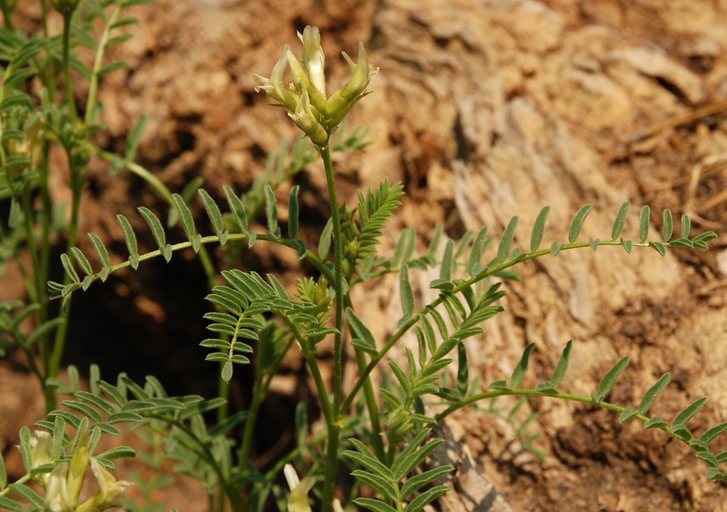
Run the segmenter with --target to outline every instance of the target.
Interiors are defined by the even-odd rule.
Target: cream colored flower
[[[284,475],[291,491],[287,500],[288,512],[312,512],[308,498],[308,494],[315,482],[312,477],[306,477],[301,481],[292,465],[286,464],[284,467]]]
[[[68,466],[68,462],[63,462],[55,467],[50,474],[47,482],[45,500],[47,509],[52,512],[69,512],[73,510],[68,494],[67,484]]]
[[[326,145],[332,133],[357,101],[366,94],[366,90],[371,78],[378,71],[370,66],[363,43],[359,43],[358,62],[354,62],[344,51],[343,56],[351,66],[352,74],[351,79],[342,87],[327,98],[325,78],[325,57],[320,41],[320,33],[317,27],[306,26],[302,34],[298,34],[304,47],[302,64],[288,46],[284,48],[283,56],[276,64],[269,78],[258,75],[254,76],[257,82],[256,92],[263,91],[290,111],[289,115],[303,132],[318,146]],[[286,87],[285,82],[285,74],[286,68],[290,70],[293,83]]]
[[[74,512],[101,512],[112,506],[125,490],[133,484],[127,481],[117,481],[115,477],[94,458],[91,458],[91,469],[100,487],[100,491],[80,505]]]
[[[325,96],[326,92],[325,73],[325,56],[320,43],[320,33],[318,27],[306,26],[302,34],[298,33],[300,39],[304,46],[303,61],[306,67],[311,81],[316,88]]]

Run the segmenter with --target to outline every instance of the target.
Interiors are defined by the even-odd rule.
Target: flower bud
[[[325,96],[326,92],[325,75],[325,56],[320,43],[320,33],[318,27],[306,26],[302,34],[297,33],[304,45],[303,62],[307,69],[310,80],[315,87],[319,91]]]
[[[296,106],[294,113],[289,113],[290,118],[295,122],[298,127],[306,133],[314,144],[321,146],[325,145],[328,141],[329,135],[325,128],[320,124],[312,110],[307,91],[304,89]]]
[[[346,85],[337,91],[327,100],[324,111],[329,118],[332,126],[337,126],[353,106],[365,93],[371,77],[378,71],[369,65],[367,54],[362,43],[359,42],[358,63],[354,63],[352,59],[344,52],[342,54],[352,68],[352,78],[348,81]]]

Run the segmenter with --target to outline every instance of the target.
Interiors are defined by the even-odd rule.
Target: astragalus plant
[[[619,413],[622,422],[637,421],[689,445],[705,464],[710,479],[725,480],[726,453],[712,453],[709,445],[727,429],[727,422],[699,434],[691,431],[687,423],[705,405],[702,397],[670,420],[648,413],[670,379],[668,373],[659,378],[638,404],[615,404],[606,399],[629,363],[626,356],[615,363],[587,396],[568,393],[564,384],[571,351],[578,347],[568,340],[550,379],[528,388],[524,382],[534,344],[528,345],[511,376],[482,387],[468,369],[468,359],[486,321],[503,310],[497,303],[506,295],[502,282],[512,277],[517,264],[574,250],[654,250],[654,258],[673,248],[705,249],[715,233],[691,234],[690,219],[682,216],[679,236],[675,236],[671,211],[664,210],[661,240],[649,239],[650,209],[641,208],[637,239],[622,236],[630,205],[620,207],[611,232],[602,239],[581,240],[581,229],[592,207],[585,204],[564,229],[564,239],[542,248],[548,208],[541,210],[526,248],[513,247],[518,220],[515,216],[496,241],[485,227],[456,241],[445,238],[441,226],[427,236],[431,241],[425,254],[416,254],[414,229],[404,230],[392,255],[381,256],[376,250],[386,224],[404,196],[403,186],[386,182],[371,190],[359,190],[355,208],[338,202],[331,152],[337,129],[353,106],[368,93],[369,81],[376,72],[361,44],[355,61],[344,52],[352,76],[340,89],[330,90],[325,78],[325,58],[316,27],[304,28],[302,60],[287,46],[268,79],[258,75],[258,87],[302,129],[324,166],[331,215],[313,248],[299,237],[299,186],[292,187],[287,203],[287,224],[279,222],[275,189],[280,180],[267,180],[260,188],[266,227],[253,229],[255,214],[248,194],[241,195],[227,185],[219,196],[201,189],[197,192],[212,232],[200,233],[186,197],[173,193],[172,204],[187,240],[170,243],[160,218],[144,206],[138,208],[159,248],[142,254],[128,218],[118,215],[129,253],[128,260],[114,264],[99,236],[90,236],[102,266],[96,269],[82,251],[75,248],[63,257],[67,280],[51,284],[50,289],[63,301],[123,268],[135,268],[152,257],[170,259],[180,250],[200,251],[207,245],[253,249],[260,243],[277,245],[308,261],[316,272],[299,279],[295,291],[287,290],[277,277],[231,267],[223,270],[207,298],[211,311],[205,315],[212,335],[200,344],[209,350],[206,359],[220,365],[220,382],[230,382],[238,365],[254,364],[254,383],[248,409],[221,413],[215,425],[204,421],[203,412],[223,407],[224,398],[168,397],[160,381],[150,376],[142,386],[122,374],[112,383],[102,380],[97,368],[92,368],[89,390],[82,390],[73,368],[71,383],[51,382],[71,397],[42,423],[35,441],[51,439],[53,448],[39,471],[30,452],[25,463],[37,474],[53,473],[69,459],[71,469],[80,449],[91,454],[100,435],[117,433],[116,423],[131,423],[164,433],[165,455],[177,462],[177,471],[202,480],[210,494],[210,509],[259,512],[274,503],[292,512],[366,509],[378,512],[418,511],[448,491],[447,478],[453,466],[439,466],[428,457],[444,441],[436,436],[437,426],[458,409],[503,395],[574,401]],[[303,403],[296,410],[296,447],[261,469],[250,461],[260,409],[286,354],[293,349],[302,353],[322,417],[322,425],[311,424]],[[353,302],[350,291],[357,286],[370,286],[387,274],[398,275],[402,311],[395,331],[385,339],[377,339],[359,314],[361,306]],[[429,304],[417,304],[409,275],[424,269],[439,271],[430,285],[439,295]],[[402,360],[388,359],[389,352],[410,332],[417,338],[417,350],[406,349]],[[64,427],[71,425],[93,444],[76,443],[65,451]],[[332,372],[323,372],[319,356],[333,344]],[[357,374],[344,376],[344,357],[355,358]],[[5,505],[14,487],[3,481],[0,494]]]

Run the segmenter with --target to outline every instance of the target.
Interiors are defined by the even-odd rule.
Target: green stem
[[[333,423],[335,418],[329,394],[327,390],[315,356],[315,348],[310,346],[310,344],[305,338],[297,325],[287,315],[284,311],[272,311],[276,314],[284,321],[289,328],[300,345],[305,359],[310,369],[319,397],[320,403],[326,424],[329,428]]]
[[[254,435],[254,428],[256,424],[259,409],[263,402],[273,378],[277,373],[279,367],[295,340],[292,336],[284,348],[276,358],[266,370],[259,368],[253,390],[253,397],[250,405],[243,435],[241,447],[238,453],[238,467],[241,468],[250,457]]]
[[[47,38],[49,34],[48,25],[48,7],[47,0],[41,0],[41,22],[43,29],[43,33]]]
[[[8,494],[13,489],[12,485],[20,485],[24,484],[32,479],[32,475],[30,474],[26,474],[7,487],[1,490],[0,491],[0,497],[2,497]]]
[[[63,69],[65,85],[66,99],[73,122],[74,130],[77,126],[78,120],[78,115],[73,92],[73,86],[70,61],[70,42],[72,19],[72,13],[63,15],[63,22],[64,22],[62,39],[63,63]]]
[[[325,146],[318,149],[324,164],[333,225],[334,259],[335,323],[336,333],[334,337],[334,375],[332,412],[334,416],[333,421],[328,424],[328,439],[326,457],[322,508],[323,512],[330,511],[334,495],[335,479],[338,461],[338,448],[340,428],[338,420],[341,410],[340,404],[342,397],[343,367],[343,347],[342,338],[344,294],[343,289],[343,247],[340,211],[335,185],[335,179],[329,147]]]
[[[335,308],[335,327],[337,332],[334,337],[334,362],[333,411],[338,414],[342,391],[343,368],[342,357],[342,333],[344,296],[343,291],[343,254],[340,210],[335,187],[335,180],[329,147],[319,148],[324,164],[328,189],[329,201],[331,205],[331,211],[333,226],[334,256],[334,274]]]
[[[379,459],[383,459],[384,455],[384,449],[380,416],[377,401],[372,384],[371,379],[367,379],[363,386],[364,398],[371,425],[372,433],[372,443],[375,453]],[[356,356],[359,372],[364,371],[366,367],[365,356],[363,351],[356,349]]]
[[[105,52],[110,38],[111,32],[116,22],[122,11],[122,3],[118,3],[106,24],[98,45],[98,49],[95,58],[89,86],[88,96],[86,106],[85,123],[86,127],[91,126],[94,121],[97,103],[97,98],[99,85],[100,73],[103,65]]]
[[[435,416],[435,420],[439,423],[445,419],[449,415],[462,408],[482,400],[503,396],[520,396],[531,397],[552,398],[587,404],[621,414],[627,408],[609,402],[601,401],[594,401],[592,397],[567,393],[555,392],[551,390],[545,391],[523,388],[516,389],[493,389],[470,396],[459,402],[453,404],[443,411]],[[665,432],[675,439],[685,443],[684,439],[675,434],[673,430],[667,426],[657,426],[657,428]],[[638,420],[644,423],[652,418],[642,414],[636,414],[633,418]]]
[[[7,3],[7,0],[0,0],[0,7],[2,11],[6,28],[12,31],[14,28],[12,17],[12,13]]]
[[[27,288],[31,295],[31,299],[40,306],[38,310],[38,325],[42,325],[45,321],[47,316],[46,311],[47,306],[44,300],[46,287],[46,282],[41,267],[41,261],[39,258],[33,219],[33,212],[31,203],[30,190],[30,186],[25,186],[22,195],[22,202],[25,228],[28,248],[31,258],[33,288]],[[40,347],[40,355],[44,365],[44,369],[47,375],[48,363],[48,343],[41,340]],[[40,371],[36,369],[34,372],[43,382],[43,377]],[[34,368],[35,365],[30,354],[29,361]],[[45,389],[46,396],[50,390]]]
[[[206,460],[217,476],[220,485],[229,499],[232,510],[236,512],[244,510],[244,504],[240,495],[227,478],[210,448],[210,443],[203,441],[189,428],[181,422],[177,420],[171,420],[165,417],[149,414],[145,417],[152,419],[157,419],[179,429],[198,445],[201,451],[196,453],[202,458]]]
[[[373,356],[367,367],[359,376],[351,391],[343,403],[342,410],[347,410],[371,373],[378,365],[385,356],[404,334],[418,322],[427,311],[441,305],[444,299],[441,294],[440,296],[400,325],[397,330],[377,354]],[[518,264],[551,254],[551,249],[543,249],[522,255],[517,258],[489,267],[472,277],[461,282],[450,290],[450,294],[459,293],[480,281],[498,274]],[[559,252],[591,247],[590,243],[586,242],[564,244]],[[621,246],[622,242],[617,240],[600,241],[600,246]],[[633,247],[649,247],[648,242],[633,242]],[[671,243],[665,242],[663,247],[670,247]]]
[[[65,147],[71,178],[72,203],[71,218],[66,247],[67,252],[77,244],[80,203],[85,174],[85,166],[77,164],[73,156],[74,147]],[[70,61],[70,41],[72,18],[72,12],[63,16],[64,23],[63,30],[63,67],[66,95],[66,99],[73,123],[73,129],[78,130],[78,116],[73,93],[73,86]],[[71,302],[69,297],[65,309],[61,311],[60,316],[66,319],[57,329],[50,357],[47,363],[46,372],[46,378],[53,378],[57,376],[61,363],[67,338]],[[56,399],[54,389],[45,386],[46,406],[49,411],[55,409]]]

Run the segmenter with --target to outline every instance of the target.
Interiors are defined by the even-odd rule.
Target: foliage
[[[23,428],[19,440],[27,474],[10,483],[0,458],[0,506],[12,510],[103,510],[113,504],[127,485],[109,474],[116,458],[134,455],[126,446],[95,454],[101,436],[118,436],[124,424],[151,442],[150,452],[140,455],[154,468],[171,459],[177,472],[199,480],[207,488],[214,510],[261,510],[272,502],[293,512],[311,511],[311,499],[320,510],[342,509],[333,491],[344,462],[353,478],[346,504],[377,512],[420,511],[450,489],[445,479],[455,468],[425,463],[443,441],[435,435],[437,425],[458,409],[489,400],[489,411],[504,418],[516,429],[522,448],[542,458],[527,429],[536,416],[517,419],[522,400],[504,414],[496,404],[497,397],[536,397],[572,401],[617,412],[622,422],[638,421],[690,446],[707,467],[709,479],[727,481],[726,454],[713,452],[714,441],[727,430],[727,422],[697,434],[687,426],[707,401],[700,397],[670,421],[648,413],[669,382],[669,373],[658,379],[637,405],[619,405],[606,400],[628,365],[628,358],[619,359],[586,397],[562,391],[574,342],[568,341],[550,379],[528,388],[525,384],[535,344],[528,344],[509,378],[482,387],[470,373],[469,352],[483,331],[482,324],[502,311],[503,281],[515,277],[515,266],[571,250],[622,247],[626,252],[649,247],[662,256],[673,248],[706,249],[715,232],[692,235],[690,218],[682,216],[679,236],[675,238],[672,212],[664,210],[662,239],[650,239],[650,208],[641,208],[637,239],[623,236],[630,207],[626,202],[617,212],[609,237],[584,241],[581,235],[592,205],[583,205],[563,229],[564,239],[541,249],[550,208],[541,210],[529,235],[529,250],[518,248],[518,217],[513,217],[496,240],[486,227],[455,240],[445,239],[443,227],[438,225],[424,254],[417,253],[415,230],[404,229],[391,256],[377,253],[387,223],[405,195],[402,185],[385,182],[372,190],[359,191],[355,209],[338,204],[331,152],[359,150],[366,146],[361,129],[348,134],[340,124],[353,105],[363,97],[374,71],[362,46],[356,63],[347,56],[353,76],[341,89],[327,95],[319,30],[307,26],[301,37],[305,46],[302,64],[288,48],[269,78],[258,77],[259,87],[281,105],[309,139],[280,147],[248,192],[241,195],[228,185],[216,194],[195,180],[176,194],[134,161],[145,120],[132,131],[123,157],[92,146],[90,136],[99,129],[95,99],[100,77],[122,65],[103,65],[103,50],[126,39],[114,31],[135,21],[120,14],[136,0],[90,0],[77,5],[63,1],[64,38],[25,35],[13,29],[5,2],[6,28],[0,32],[0,49],[4,67],[1,197],[10,201],[10,218],[0,246],[0,257],[17,260],[21,246],[33,256],[32,272],[26,271],[28,303],[17,300],[0,304],[0,351],[20,350],[44,386],[49,412],[34,434]],[[124,268],[136,269],[154,257],[169,261],[181,250],[196,253],[209,278],[208,338],[202,341],[207,360],[219,365],[219,397],[169,396],[158,379],[149,375],[142,386],[121,373],[113,383],[101,379],[99,369],[92,365],[87,391],[72,366],[67,384],[57,378],[72,297]],[[117,215],[128,255],[124,261],[112,264],[111,253],[100,235],[88,234],[95,256],[77,247],[78,200],[90,154],[109,160],[112,174],[125,168],[143,178],[170,206],[165,219],[144,205],[137,208],[152,237],[141,236],[127,216]],[[296,409],[296,447],[265,468],[256,467],[251,458],[260,409],[285,356],[299,348],[313,382],[324,429],[315,429],[305,402]],[[279,188],[320,157],[325,168],[331,214],[314,247],[300,233],[300,185],[292,185],[286,200],[279,204]],[[389,274],[398,276],[401,312],[396,331],[384,340],[377,339],[350,296],[351,289]],[[315,272],[299,280],[292,296],[277,277],[237,268],[239,252],[254,250],[259,242],[277,245],[307,261]],[[50,147],[58,143],[70,161],[73,198],[70,226],[58,226],[47,194]],[[228,411],[227,385],[240,367],[252,363],[254,380],[247,409]],[[81,121],[70,86],[71,68],[89,80],[89,104]],[[438,273],[429,285],[438,297],[420,305],[409,275],[423,269]],[[68,243],[60,258],[64,276],[50,280],[51,232],[65,233]],[[89,464],[101,486],[101,493],[80,504],[78,496]],[[98,53],[93,68],[88,68],[69,51],[75,45],[86,45]],[[405,349],[403,360],[387,359],[389,353],[409,332],[417,342],[416,350]],[[327,338],[333,340],[332,377],[327,379],[319,364]],[[344,380],[344,360],[348,339],[359,371]],[[170,482],[162,477],[136,481],[146,495]],[[205,247],[217,245],[227,256],[219,273]],[[21,85],[37,77],[45,86],[33,97]],[[97,21],[105,27],[99,44],[89,36]],[[50,313],[48,299],[62,300],[58,316]],[[170,228],[179,224],[186,239],[175,242]],[[139,240],[153,239],[157,249],[145,250]],[[136,510],[155,510],[154,504],[131,505]],[[291,490],[285,491],[278,481],[283,472]],[[288,68],[293,82],[289,88],[283,81]],[[65,99],[56,86],[65,81]],[[34,206],[36,193],[41,199],[39,212]],[[59,65],[62,77],[51,76]],[[69,398],[56,405],[58,394]],[[206,413],[217,412],[216,422]]]

